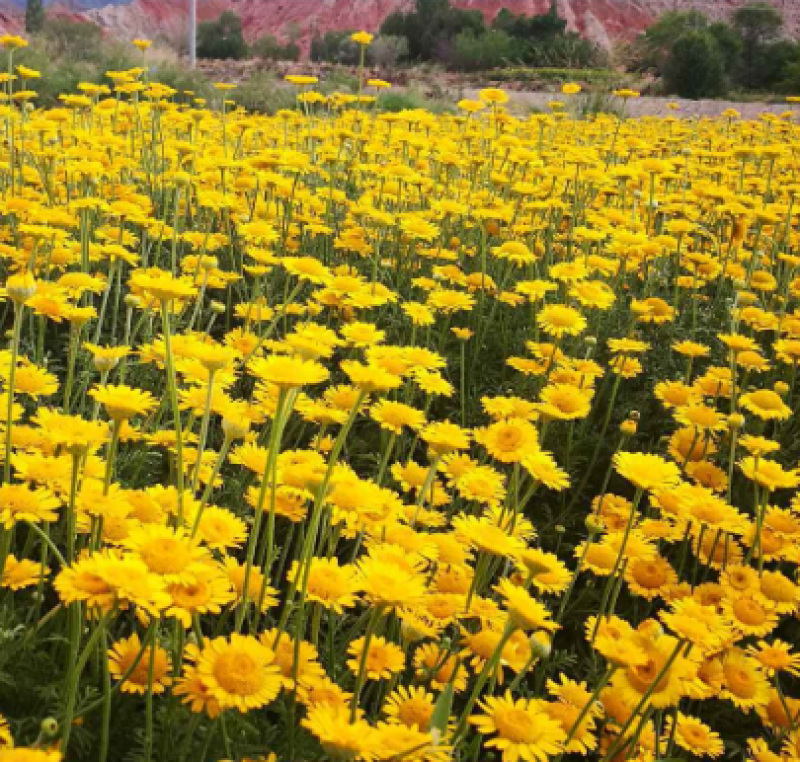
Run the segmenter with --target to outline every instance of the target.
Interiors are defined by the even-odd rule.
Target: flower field
[[[36,72],[14,64],[20,38],[2,37],[8,64],[0,115],[0,248],[4,342],[0,358],[0,762],[294,760],[542,762],[701,759],[795,762],[800,758],[800,416],[800,122],[797,111],[746,122],[731,112],[714,119],[624,118],[625,91],[617,93],[621,115],[573,116],[575,85],[549,113],[514,117],[502,90],[488,89],[450,114],[380,111],[381,82],[364,82],[362,95],[321,95],[312,77],[291,77],[299,107],[269,116],[245,113],[226,100],[226,84],[208,104],[148,80],[144,42],[142,69],[108,73],[110,86],[86,84],[48,111],[35,107]]]

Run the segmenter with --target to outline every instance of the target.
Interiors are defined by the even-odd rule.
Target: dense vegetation
[[[414,61],[436,61],[456,70],[469,71],[491,69],[512,64],[555,67],[562,66],[580,67],[596,65],[602,58],[601,52],[591,43],[573,32],[567,32],[567,21],[559,16],[554,1],[547,13],[533,16],[517,15],[505,8],[500,11],[488,27],[480,10],[465,10],[452,7],[448,0],[416,0],[415,10],[407,13],[397,12],[390,14],[381,25],[380,34],[407,39],[409,58]]]
[[[781,14],[773,7],[764,3],[755,3],[740,7],[734,11],[729,22],[711,21],[699,11],[665,13],[634,43],[629,67],[635,70],[652,73],[662,78],[664,91],[690,98],[719,96],[728,92],[795,92],[800,90],[800,42],[783,37],[783,20]]]

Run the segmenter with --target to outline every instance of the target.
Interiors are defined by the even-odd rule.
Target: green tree
[[[796,43],[789,40],[778,40],[761,47],[756,74],[758,78],[755,83],[755,87],[771,91],[782,89],[788,74],[791,70],[792,64],[800,60],[800,46]]]
[[[241,19],[235,12],[227,10],[222,13],[217,21],[203,22],[198,26],[197,39],[197,54],[199,58],[218,59],[241,59],[247,55],[248,49],[243,35]]]
[[[765,46],[777,38],[781,32],[783,21],[781,14],[773,7],[764,3],[755,3],[737,9],[733,14],[732,21],[741,38],[742,45],[741,64],[739,72],[739,81],[746,87],[754,88],[759,87],[765,78],[761,59]]]
[[[452,8],[448,0],[416,0],[415,11],[408,13],[395,12],[386,17],[380,28],[380,35],[405,37],[407,41],[409,57],[415,60],[446,60],[456,37],[463,32],[471,31],[478,36],[487,30],[481,11]]]
[[[45,19],[45,13],[43,4],[43,0],[27,0],[26,4],[25,21],[25,29],[27,33],[32,34],[40,32],[43,27]]]
[[[718,46],[723,57],[726,73],[731,73],[738,67],[742,50],[742,42],[741,38],[735,29],[727,23],[721,22],[716,22],[711,24],[707,27],[708,31],[714,38]]]
[[[694,30],[685,33],[676,40],[672,47],[668,58],[664,66],[664,83],[667,91],[685,98],[693,99],[723,95],[725,87],[724,61],[723,56],[715,39],[707,30]]]
[[[654,23],[645,30],[635,43],[636,68],[643,71],[653,71],[662,75],[667,61],[675,44],[679,38],[690,32],[706,30],[708,23],[708,19],[698,11],[679,12],[671,11],[665,13]]]

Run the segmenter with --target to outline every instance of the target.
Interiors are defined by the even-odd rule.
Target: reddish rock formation
[[[385,17],[394,10],[412,10],[415,0],[198,0],[199,19],[216,18],[223,9],[231,8],[241,16],[247,37],[252,41],[267,33],[283,37],[289,24],[296,25],[301,33],[300,43],[306,51],[315,31],[323,32],[330,29],[364,29],[376,31]],[[669,10],[697,9],[714,18],[723,18],[748,0],[557,0],[559,13],[568,21],[569,27],[607,47],[618,39],[631,39],[662,13]],[[188,0],[60,0],[52,9],[92,20],[119,37],[129,39],[137,36],[174,38],[185,32]],[[547,10],[550,0],[451,0],[458,7],[481,10],[489,20],[504,6],[517,13],[541,13]],[[796,36],[800,30],[800,0],[769,0],[785,15],[787,32]],[[0,28],[18,30],[22,12],[19,0],[15,2],[0,1]]]

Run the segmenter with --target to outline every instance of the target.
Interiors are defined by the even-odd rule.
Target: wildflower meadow
[[[800,760],[800,383],[800,112],[791,98],[785,113],[747,121],[731,110],[715,118],[625,117],[632,90],[615,92],[616,113],[578,116],[579,85],[569,85],[547,113],[519,114],[504,91],[490,88],[442,113],[381,110],[386,83],[361,77],[358,93],[323,95],[313,76],[289,76],[298,106],[272,115],[248,113],[229,101],[231,86],[220,82],[208,102],[150,80],[145,40],[139,69],[107,72],[108,85],[84,84],[47,110],[36,106],[37,72],[14,61],[24,39],[0,39],[9,68],[0,78],[0,308],[4,328],[0,372],[0,762],[157,762],[358,760],[392,762],[655,762],[714,758],[752,762]],[[358,33],[362,64],[371,35]]]

